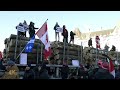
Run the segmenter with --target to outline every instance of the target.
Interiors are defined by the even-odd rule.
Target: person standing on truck
[[[71,43],[71,40],[74,45],[74,35],[76,35],[75,32],[74,34],[72,30],[70,33],[70,42],[68,43]]]
[[[25,30],[24,35],[24,37],[26,37],[26,33],[29,29],[29,26],[28,26],[26,21],[24,19],[23,26]]]
[[[29,34],[31,39],[35,34],[35,29],[39,29],[34,27],[35,24],[32,22],[30,22],[29,29]]]
[[[88,46],[91,47],[92,47],[92,38],[90,38],[88,42]]]
[[[68,43],[68,30],[67,30],[65,25],[63,25],[63,34],[62,32],[63,38],[63,42]]]
[[[25,29],[24,28],[22,23],[18,23],[20,24],[16,26],[17,31],[17,35],[20,36],[24,36]]]
[[[59,40],[59,32],[57,32],[57,28],[61,26],[58,25],[58,23],[57,21],[54,27],[55,33],[55,39],[57,42],[57,35],[58,37],[58,42]]]

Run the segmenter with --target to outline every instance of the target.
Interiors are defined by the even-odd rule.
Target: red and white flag
[[[47,26],[47,22],[45,22],[42,26],[36,33],[36,34],[45,46],[44,54],[44,58],[47,60],[50,55],[51,55],[51,51],[50,44],[48,36],[48,32],[47,29],[48,31]]]
[[[109,63],[109,71],[114,77],[115,79],[115,71],[114,66],[112,60],[111,60],[107,58],[107,59]]]

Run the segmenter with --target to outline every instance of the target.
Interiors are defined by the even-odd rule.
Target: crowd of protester
[[[56,69],[55,67],[48,67],[47,68],[46,63],[42,62],[38,64],[34,67],[31,66],[31,64],[26,65],[25,69],[23,70],[24,74],[23,73],[22,78],[21,78],[19,74],[20,72],[20,71],[18,67],[13,60],[8,60],[6,63],[2,58],[0,61],[0,79],[50,79],[55,79],[55,78],[57,79],[58,77],[56,77]],[[62,67],[60,67],[59,71],[60,75],[59,75],[59,79],[120,79],[120,65],[116,68],[115,69],[115,78],[109,71],[109,66],[108,62],[102,62],[100,59],[97,64],[97,66],[93,66],[92,64],[92,66],[89,64],[84,65],[80,64],[80,67],[72,68],[68,67],[68,65],[67,64],[63,64]]]

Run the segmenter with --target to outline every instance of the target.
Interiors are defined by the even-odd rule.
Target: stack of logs
[[[54,60],[55,64],[63,64],[63,57],[66,60],[69,65],[72,64],[72,60],[80,60],[80,62],[84,63],[82,64],[88,63],[95,64],[96,60],[96,50],[97,52],[97,59],[105,59],[105,57],[101,55],[104,54],[108,54],[112,59],[113,60],[117,59],[117,56],[119,60],[120,56],[120,52],[111,51],[107,52],[103,50],[99,50],[95,48],[89,47],[85,47],[83,50],[83,47],[78,45],[72,44],[70,44],[66,43],[65,46],[65,53],[64,50],[64,44],[63,42],[59,42],[53,41],[55,42],[51,42],[51,48],[53,52],[52,58],[53,56],[53,62]],[[16,40],[17,36],[12,34],[11,35],[10,37],[5,39],[4,44],[5,44],[5,48],[3,53],[3,57],[6,59],[10,58],[14,58],[15,54]],[[35,39],[34,48],[33,46],[33,51],[30,53],[28,53],[28,63],[36,64],[37,60],[41,61],[41,45],[42,47],[42,52],[44,48],[44,46],[40,40],[39,39]],[[16,57],[17,57],[26,45],[27,43],[30,39],[26,37],[18,37],[17,44]],[[20,59],[20,58],[18,58],[17,61],[18,64]],[[43,51],[42,53],[42,60],[43,58]],[[23,53],[25,53],[24,50]],[[82,57],[82,62],[81,60]]]
[[[4,42],[5,46],[5,48],[3,54],[5,59],[12,58],[14,58],[15,54],[16,41],[17,35],[15,35],[11,34],[10,38],[6,38]],[[35,39],[34,48],[33,46],[33,51],[32,52],[27,54],[27,57],[28,63],[34,63],[32,64],[36,63],[37,58],[39,60],[40,60],[41,52],[41,44],[44,49],[44,46],[40,41],[39,39]],[[26,45],[27,43],[30,39],[31,38],[26,37],[22,37],[18,36],[17,45],[16,53],[16,57],[19,55]],[[20,57],[17,59],[17,63],[19,63]],[[23,53],[25,53],[24,50]],[[40,55],[37,55],[38,54]]]
[[[95,64],[96,63],[96,59],[99,60],[97,59],[102,59],[102,60],[106,58],[101,54],[107,54],[107,52],[102,50],[91,47],[85,47],[83,52],[83,56],[85,63]]]
[[[111,57],[112,60],[117,60],[117,52],[118,54],[118,60],[120,57],[120,52],[110,51],[106,52],[108,51],[98,49],[91,47],[85,47],[83,51],[83,61],[86,63],[95,64],[97,58],[97,60],[105,60],[106,58],[101,54],[106,54]]]
[[[108,54],[112,59],[113,60],[117,60],[117,57],[119,61],[120,59],[120,52],[113,51],[109,51]]]
[[[63,59],[67,60],[67,62],[69,65],[73,63],[70,61],[75,60],[80,60],[82,56],[81,55],[81,51],[83,51],[83,47],[78,45],[66,43],[65,46],[65,53],[64,50],[64,43],[62,42],[55,42],[57,41],[51,43],[51,47],[53,51],[54,60],[55,60],[57,64],[62,64],[63,63]]]

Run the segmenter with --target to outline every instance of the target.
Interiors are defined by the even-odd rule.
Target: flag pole
[[[39,54],[38,56],[39,52],[39,43],[37,46],[37,63],[38,65]]]
[[[26,45],[17,57],[16,60],[18,59],[18,58],[25,49],[26,47]]]
[[[63,57],[63,65],[65,62],[65,49],[66,39],[64,37],[64,46]]]
[[[82,41],[81,43],[81,63],[83,63],[82,56],[82,49],[83,45],[82,47]]]

